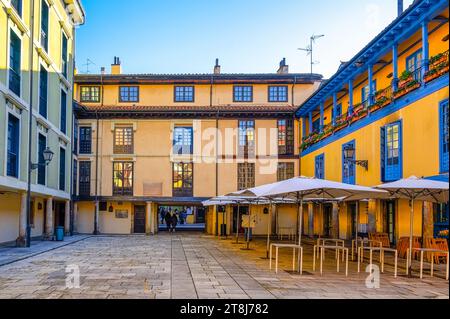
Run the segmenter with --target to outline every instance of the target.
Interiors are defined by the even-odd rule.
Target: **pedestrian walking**
[[[172,217],[170,213],[171,212],[167,212],[165,215],[164,220],[165,218],[166,226],[168,231],[171,232],[171,225]]]
[[[171,226],[172,232],[176,232],[176,228],[178,223],[178,219],[177,214],[173,214],[172,217],[171,222]]]

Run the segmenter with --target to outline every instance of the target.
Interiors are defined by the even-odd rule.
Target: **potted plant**
[[[445,61],[446,57],[444,53],[440,53],[436,55],[431,57],[429,60],[429,64],[431,65],[438,64]]]
[[[413,73],[411,71],[407,70],[406,70],[400,75],[399,79],[398,88],[402,87],[412,80],[413,80]]]

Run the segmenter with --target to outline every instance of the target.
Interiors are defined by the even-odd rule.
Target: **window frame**
[[[23,0],[11,0],[11,7],[13,7],[19,16],[20,17],[22,18],[23,12]],[[17,2],[17,6],[13,4]]]
[[[39,78],[39,113],[43,118],[47,119],[48,117],[48,109],[49,81],[49,73],[47,69],[41,63],[40,67]],[[45,74],[45,78],[44,80],[44,76]]]
[[[9,48],[8,46],[9,54],[7,58],[8,60],[8,89],[16,95],[16,96],[21,97],[22,91],[22,48],[23,46],[22,41],[22,37],[14,30],[11,27],[9,30]],[[15,46],[13,46],[13,39],[18,41],[18,48]],[[16,62],[16,55],[13,53],[18,53],[18,57]],[[15,87],[18,87],[16,92]],[[18,83],[15,81],[18,80]]]
[[[67,95],[68,95],[66,91],[62,88],[61,87],[60,100],[60,130],[63,134],[67,135],[67,127],[68,129],[67,120],[67,113],[68,115],[67,108],[67,100],[68,102]],[[63,102],[63,97],[65,97],[65,98]]]
[[[118,126],[114,127],[113,138],[113,154],[123,155],[127,155],[134,154],[134,126],[123,126]],[[122,130],[122,138],[117,134]],[[118,140],[122,142],[122,144],[118,144]]]
[[[175,126],[173,131],[172,152],[173,155],[193,155],[194,151],[194,131],[192,126]],[[183,131],[182,136],[182,144],[175,144],[177,143],[176,139],[178,130],[182,130]],[[186,137],[185,133],[190,131],[190,141],[188,145],[184,144],[185,140],[186,142]],[[189,152],[183,152],[188,148],[189,148]]]
[[[92,131],[93,131],[91,126],[79,126],[78,128],[78,132],[79,136],[78,141],[79,145],[78,146],[78,154],[83,155],[91,155],[92,153],[92,144],[93,138]],[[84,136],[90,136],[89,140],[81,138]],[[84,134],[81,133],[85,131],[89,131],[89,135]],[[84,150],[88,148],[90,152],[85,152]]]
[[[99,103],[101,98],[101,87],[99,86],[80,86],[80,102],[87,103]],[[85,89],[89,89],[89,93],[87,99],[83,94],[83,90]],[[94,98],[94,94],[93,96],[92,92],[94,89],[98,90],[98,95],[95,96],[95,100]]]
[[[174,103],[195,103],[195,86],[191,85],[177,85],[179,86],[174,86]],[[191,100],[187,100],[186,97],[186,93],[184,90],[186,90],[188,88],[192,89],[192,98]],[[177,90],[181,88],[183,88],[183,95],[183,99],[180,100],[178,99]]]
[[[283,181],[288,180],[295,177],[295,163],[293,162],[279,162],[277,166],[277,181],[279,182]]]
[[[46,0],[41,0],[40,21],[40,33],[39,42],[42,48],[48,53],[49,51],[49,41],[50,19],[50,9],[51,7],[49,3],[48,4]],[[44,8],[46,8],[47,16],[47,20],[45,25],[44,24]],[[47,30],[43,30],[45,26]]]
[[[285,103],[289,101],[289,87],[286,85],[270,85],[268,88],[268,102],[271,103]],[[282,100],[280,98],[280,89],[284,88],[286,92],[286,98]],[[276,99],[273,99],[274,95],[275,96],[271,91],[273,89],[277,89],[276,95]]]
[[[233,88],[233,102],[236,103],[252,103],[253,101],[253,85],[234,85]],[[245,89],[250,89],[250,99],[248,100],[245,99]],[[239,94],[241,95],[241,99],[237,98],[237,94]],[[237,92],[239,88],[240,90],[241,88],[242,92]]]
[[[256,129],[256,121],[252,119],[242,119],[238,121],[238,155],[246,157],[253,156],[256,151],[256,135],[255,137]],[[240,143],[245,140],[244,144]],[[243,132],[245,127],[245,133]],[[248,138],[251,137],[251,139]]]
[[[278,129],[277,137],[278,155],[283,155],[287,156],[290,155],[294,155],[295,149],[295,134],[294,121],[291,119],[278,119],[277,122],[277,131]],[[280,127],[285,126],[284,134],[280,131]],[[280,144],[284,139],[284,145]],[[281,122],[286,122],[282,125]]]
[[[61,34],[62,34],[61,45],[61,73],[67,80],[68,76],[68,71],[69,65],[68,56],[68,52],[69,38],[62,29]]]
[[[112,177],[113,183],[112,182],[113,192],[113,196],[133,196],[134,194],[134,184],[135,168],[135,164],[134,162],[126,161],[115,161],[114,160],[112,169],[113,171]],[[130,178],[131,183],[131,187],[125,187],[125,181],[126,179],[124,174],[123,173],[130,170],[125,169],[126,164],[127,165],[131,165],[131,181]],[[116,171],[118,172],[122,172],[122,176],[121,179],[122,183],[122,187],[120,187],[116,186],[115,181],[116,183],[116,174],[115,176]],[[121,170],[116,170],[116,165],[118,165],[119,164],[123,165]]]
[[[67,149],[61,146],[59,148],[59,169],[58,174],[58,187],[60,191],[66,192],[67,188],[66,184],[67,180]],[[64,153],[64,158],[63,156]]]
[[[356,142],[357,141],[353,140],[342,145],[342,182],[348,184],[355,185],[356,183],[356,164],[354,163],[350,163],[346,169],[345,152],[345,148],[348,146],[353,146],[355,150],[355,154],[354,155],[353,160],[356,160]],[[345,173],[348,168],[348,171],[353,173],[352,175],[348,174],[347,178]]]
[[[38,139],[37,148],[37,155],[38,161],[36,161],[40,164],[44,164],[43,151],[47,148],[48,144],[48,136],[47,136],[41,132],[38,132],[37,139]],[[45,165],[41,165],[37,168],[36,179],[36,184],[39,185],[43,186],[47,186],[48,177],[47,174],[47,166]],[[45,141],[45,145],[41,148],[40,140],[41,136]],[[41,184],[40,178],[43,178],[43,182]]]
[[[449,173],[449,146],[448,142],[449,126],[449,99],[445,99],[439,103],[439,142],[440,174]],[[447,129],[447,150],[446,155],[444,150],[445,136],[445,129]],[[445,118],[447,120],[446,127],[444,122]]]
[[[324,180],[325,178],[325,154],[323,153],[321,154],[316,156],[315,159],[315,178]]]
[[[79,161],[78,164],[79,168],[78,170],[79,174],[78,181],[78,195],[81,196],[90,196],[91,194],[91,186],[92,179],[91,181],[92,169],[92,162],[90,161]],[[88,172],[88,174],[84,174],[84,172]]]
[[[184,197],[193,197],[194,193],[194,163],[190,162],[186,163],[187,162],[172,162],[172,196],[177,198]],[[176,171],[176,167],[181,167],[181,174],[181,178],[176,178],[176,172],[180,173],[180,171]],[[175,187],[175,183],[179,182],[180,180],[182,184],[182,187]],[[185,187],[185,185],[190,183],[191,187]],[[186,177],[190,172],[190,177],[186,178]]]
[[[138,86],[119,86],[119,103],[139,103],[140,99],[140,87]],[[136,89],[136,100],[132,100],[131,98],[130,89]],[[128,97],[128,99],[123,99],[122,93],[122,89],[128,89],[127,95]]]
[[[256,167],[255,163],[243,162],[245,163],[238,163],[237,168],[237,187],[238,191],[239,191],[255,187],[256,179]],[[240,172],[244,172],[244,176],[241,176]],[[249,168],[251,168],[251,170],[252,176],[249,172]]]
[[[21,118],[17,116],[11,112],[7,112],[6,115],[7,120],[7,124],[6,131],[7,131],[6,138],[6,168],[5,166],[6,172],[6,176],[16,179],[20,179],[20,169],[21,151],[20,147],[21,133]],[[16,122],[15,133],[14,131],[16,142],[11,144],[16,146],[17,148],[14,155],[15,157],[15,163],[14,174],[10,174],[10,162],[9,158],[11,151],[10,153],[8,142],[9,144],[9,139],[10,133],[9,129],[10,123],[10,118],[13,118]]]
[[[384,126],[385,130],[385,139],[384,146],[385,144],[384,157],[384,182],[391,182],[399,180],[403,177],[403,147],[402,121],[400,120],[388,124]],[[389,161],[390,157],[389,152],[389,147],[388,142],[390,137],[388,132],[390,127],[394,127],[398,125],[398,138],[397,142],[398,144],[398,149],[392,149],[392,151],[397,150],[398,154],[398,164],[390,164]],[[394,139],[391,143],[395,143]]]

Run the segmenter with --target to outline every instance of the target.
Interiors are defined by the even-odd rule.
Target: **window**
[[[324,154],[321,154],[315,158],[315,177],[318,179],[325,179],[325,167]]]
[[[251,86],[234,86],[234,102],[252,102],[253,100],[253,87]]]
[[[440,149],[440,169],[441,173],[449,173],[449,102],[450,101],[446,100],[440,103],[440,109]]]
[[[81,161],[79,164],[79,196],[90,196],[91,188],[91,162],[89,161]]]
[[[420,75],[421,77],[420,71],[422,64],[422,49],[420,49],[408,57],[407,56],[406,62],[407,70],[413,73],[413,76],[415,80],[420,80]]]
[[[401,122],[397,122],[390,124],[381,129],[381,158],[382,182],[389,182],[398,180],[402,178],[402,163],[401,140]]]
[[[293,163],[278,163],[277,174],[277,179],[278,181],[282,181],[290,179],[295,177],[295,173],[294,172],[295,168],[295,164]]]
[[[7,148],[7,176],[18,178],[19,170],[19,160],[20,140],[19,142],[20,134],[20,123],[19,119],[11,114],[8,114],[8,125]]]
[[[64,148],[60,148],[59,170],[59,190],[64,191],[66,190],[66,151]]]
[[[193,154],[193,128],[191,127],[175,127],[174,131],[173,150],[173,154],[176,155],[188,155]]]
[[[48,100],[48,73],[46,69],[42,66],[41,67],[40,73],[39,90],[39,113],[42,117],[47,118]]]
[[[448,233],[449,227],[449,213],[450,205],[448,204],[434,204],[434,237],[437,238],[449,238],[444,233],[446,230]]]
[[[286,86],[269,86],[269,102],[287,102],[288,100],[288,87]]]
[[[122,102],[138,102],[139,100],[139,87],[135,86],[130,86],[132,87],[120,87],[120,97],[119,101]]]
[[[78,120],[75,118],[74,117],[73,124],[73,153],[76,155],[78,155],[78,151],[79,133],[79,129]]]
[[[41,46],[46,50],[44,51],[48,52],[48,39],[49,31],[48,33],[49,25],[49,7],[45,0],[42,0],[41,3]]]
[[[61,66],[62,73],[65,78],[67,78],[68,70],[68,40],[65,34],[63,32],[62,37],[62,51],[61,55],[62,61],[62,68]]]
[[[351,184],[355,184],[356,182],[356,167],[354,163],[352,162],[347,161],[345,157],[345,148],[349,146],[355,148],[355,143],[353,142],[349,142],[351,143],[344,144],[342,148],[342,152],[343,178],[343,183]],[[355,154],[354,156],[351,160],[355,160]]]
[[[370,104],[370,99],[369,101],[370,95],[369,97],[370,92],[369,89],[369,85],[366,86],[362,88],[361,96],[361,100],[365,107],[368,107]],[[376,91],[377,85],[375,79],[372,84],[373,86],[372,88],[374,94]]]
[[[117,154],[133,154],[134,150],[133,139],[134,139],[133,128],[131,127],[116,127],[114,131],[114,153]]]
[[[289,120],[278,120],[277,127],[278,125],[278,151],[279,155],[293,155],[294,151],[294,124],[293,120],[287,119]]]
[[[67,94],[62,89],[61,92],[61,104],[60,109],[61,107],[60,114],[60,128],[62,133],[66,134],[67,132]]]
[[[255,164],[253,163],[238,163],[238,191],[243,190],[255,187]]]
[[[80,154],[91,154],[92,152],[92,131],[91,127],[80,127],[79,130],[80,134],[79,145],[79,150]]]
[[[19,37],[11,30],[10,35],[10,54],[9,77],[9,89],[19,97],[21,93],[21,41]]]
[[[173,197],[193,197],[193,163],[173,163]]]
[[[320,118],[318,119],[314,121],[313,120],[312,127],[313,132],[319,132],[320,130]]]
[[[194,87],[192,86],[176,86],[175,89],[175,102],[194,102]]]
[[[81,99],[80,97],[81,102],[91,103],[95,103],[100,102],[100,87],[94,86],[90,87],[82,87],[80,88],[81,92]]]
[[[75,195],[76,197],[77,192],[78,174],[78,161],[75,159],[73,159],[72,182],[72,195]]]
[[[38,139],[38,163],[43,164],[45,163],[44,156],[43,158],[43,153],[47,147],[47,143],[45,135],[39,134]],[[39,185],[41,185],[45,186],[46,184],[46,166],[40,164],[37,170],[37,181]]]
[[[239,123],[239,148],[238,152],[240,156],[250,156],[254,155],[255,149],[255,124],[254,120],[240,120]]]
[[[131,162],[115,162],[113,166],[113,196],[133,196],[133,170],[134,164]]]
[[[338,117],[342,116],[342,104],[338,104],[336,107],[335,114],[336,118],[340,118]]]
[[[21,18],[22,16],[22,0],[11,0],[11,5],[16,11]]]

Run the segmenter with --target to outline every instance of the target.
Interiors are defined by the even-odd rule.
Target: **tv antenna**
[[[85,74],[90,74],[90,66],[92,65],[96,65],[93,61],[88,58],[87,57],[86,63],[81,66],[87,67],[86,68]]]
[[[313,56],[313,45],[314,45],[316,40],[325,36],[326,35],[312,35],[310,38],[310,44],[308,47],[304,48],[299,48],[298,50],[307,52],[307,56],[310,56],[311,62],[311,74],[313,74],[313,67],[315,64],[319,64],[319,62],[318,61],[314,61]]]

